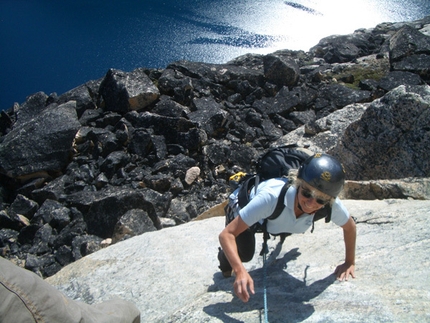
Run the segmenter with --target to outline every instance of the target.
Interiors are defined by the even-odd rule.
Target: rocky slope
[[[258,156],[271,145],[297,142],[314,151],[323,150],[336,156],[344,163],[349,181],[344,197],[367,199],[388,198],[428,199],[430,166],[430,86],[430,39],[429,34],[430,16],[414,22],[380,24],[374,28],[358,30],[350,35],[326,37],[308,52],[284,50],[268,55],[245,55],[225,64],[210,64],[182,61],[173,63],[161,70],[140,68],[130,72],[112,69],[101,79],[88,82],[61,95],[38,93],[29,96],[25,102],[0,113],[0,254],[44,277],[51,276],[65,266],[110,244],[125,240],[133,236],[188,222],[212,206],[224,201],[229,191],[228,178],[238,170],[253,171]]]
[[[332,223],[316,223],[314,232],[289,236],[281,246],[278,239],[269,241],[270,251],[267,263],[268,322],[396,322],[429,322],[430,284],[428,268],[430,260],[428,251],[430,247],[428,216],[430,212],[430,201],[391,199],[382,201],[346,200],[345,204],[357,221],[357,245],[356,278],[345,282],[337,282],[332,274],[337,265],[343,262],[344,252],[342,230]],[[217,238],[224,225],[223,217],[216,217],[141,235],[94,253],[64,268],[58,273],[47,280],[71,298],[91,303],[118,297],[134,302],[140,310],[142,322],[263,322],[263,262],[257,246],[254,259],[246,265],[255,282],[256,294],[245,304],[232,294],[233,278],[223,278],[216,259],[218,243]],[[261,245],[261,234],[256,245]]]

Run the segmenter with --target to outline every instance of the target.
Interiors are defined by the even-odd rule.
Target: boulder
[[[347,128],[350,124],[360,120],[363,114],[368,107],[369,103],[365,104],[357,104],[359,103],[349,105],[328,115],[328,116],[317,120],[310,124],[306,124],[287,134],[276,141],[272,144],[273,146],[297,144],[302,147],[308,147],[312,152],[329,151],[335,147],[337,147],[341,141]]]
[[[87,114],[94,111],[97,107],[98,101],[98,89],[101,83],[101,79],[96,81],[90,81],[75,88],[66,92],[58,97],[57,104],[63,104],[70,101],[76,101],[76,108],[79,119],[86,112]]]
[[[219,138],[223,136],[228,130],[224,127],[225,123],[226,117],[228,113],[222,109],[222,106],[214,100],[210,98],[194,98],[193,101],[193,111],[188,114],[188,118],[202,129],[211,137]]]
[[[352,89],[340,84],[336,84],[325,85],[321,87],[318,93],[317,97],[315,101],[315,108],[318,112],[320,110],[325,110],[329,112],[333,112],[335,110],[340,109],[350,104],[355,103],[363,103],[371,101],[371,94],[369,91],[361,90],[361,91]]]
[[[300,72],[299,67],[293,59],[275,55],[271,54],[265,56],[263,60],[264,66],[264,75],[267,80],[272,83],[276,85],[280,88],[283,86],[292,86],[296,85],[299,79]]]
[[[405,25],[390,38],[389,42],[390,46],[389,47],[390,59],[391,63],[394,63],[414,54],[423,54],[430,55],[430,37],[417,30],[411,26]]]
[[[388,92],[401,85],[421,85],[423,82],[420,76],[414,73],[401,71],[392,71],[383,77],[382,77],[378,84],[379,87]]]
[[[166,97],[166,98],[161,97],[159,102],[155,105],[154,109],[152,109],[152,112],[157,114],[169,117],[185,117],[189,112],[190,114],[190,109],[186,106],[184,106],[172,100],[167,96]]]
[[[38,203],[20,194],[18,194],[13,202],[10,207],[9,212],[12,214],[20,214],[24,216],[29,219],[31,219],[39,208],[39,207]]]
[[[59,232],[71,222],[71,211],[67,208],[63,206],[60,202],[52,200],[46,199],[34,216],[31,221],[31,223],[41,226],[48,224]]]
[[[103,97],[105,108],[106,110],[111,111],[125,113],[131,110],[140,110],[145,108],[157,100],[160,94],[158,89],[152,82],[142,69],[137,69],[128,73],[118,70],[110,69],[101,83],[99,93]]]
[[[134,209],[141,209],[147,212],[153,223],[156,228],[160,228],[158,216],[164,216],[169,205],[169,199],[168,195],[164,196],[156,192],[149,189],[145,189],[138,191],[119,187],[104,191],[96,192],[79,192],[68,195],[68,203],[83,213],[85,221],[88,227],[87,232],[105,238],[111,237],[115,226],[119,219],[128,211]]]
[[[134,236],[142,234],[146,232],[156,231],[157,229],[151,219],[147,212],[141,209],[134,209],[126,212],[118,221],[115,225],[114,230],[112,237],[112,243],[116,243],[127,239]]]
[[[26,100],[22,105],[18,106],[15,112],[16,118],[16,126],[24,124],[28,122],[32,119],[38,116],[45,109],[47,105],[48,97],[44,92],[37,92],[27,97]]]
[[[322,57],[327,63],[340,63],[349,62],[361,56],[366,56],[373,53],[379,49],[378,44],[372,41],[372,34],[363,30],[358,30],[350,35],[335,35],[326,37],[320,40],[318,44],[310,49],[310,52],[314,53],[318,57]]]
[[[428,67],[430,63],[430,37],[409,25],[405,25],[390,38],[390,43],[389,48],[391,67],[396,71],[401,71],[415,73],[415,74],[428,82],[430,79],[430,73]]]
[[[228,85],[241,84],[234,81],[247,81],[252,86],[262,85],[263,79],[262,71],[257,69],[252,69],[239,66],[224,64],[210,64],[197,62],[183,61],[178,61],[167,66],[167,70],[172,69],[177,71],[188,77],[194,78],[202,81],[207,80],[215,85],[217,83],[224,85]],[[211,85],[206,83],[207,87]],[[200,86],[204,84],[200,82]]]
[[[409,177],[427,177],[430,173],[429,153],[430,133],[428,126],[430,118],[430,88],[427,84],[422,86],[401,86],[391,91],[383,97],[371,103],[360,119],[348,126],[342,139],[337,146],[327,151],[341,160],[345,167],[348,179],[355,180],[393,179]]]
[[[132,133],[128,146],[130,153],[139,155],[144,157],[148,155],[152,149],[153,144],[151,138],[151,132],[146,129],[142,128],[138,128]]]
[[[70,162],[72,154],[72,142],[80,126],[77,118],[75,100],[64,104],[46,109],[26,123],[20,123],[15,125],[13,129],[5,136],[0,144],[0,172],[12,178],[19,177],[37,176],[37,173],[48,173],[61,171]]]

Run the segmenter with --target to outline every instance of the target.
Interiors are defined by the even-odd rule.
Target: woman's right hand
[[[254,284],[253,280],[249,274],[246,270],[241,271],[243,272],[236,273],[236,278],[234,284],[234,291],[237,296],[244,302],[248,302],[249,298],[250,298],[250,294],[255,294],[254,288]]]

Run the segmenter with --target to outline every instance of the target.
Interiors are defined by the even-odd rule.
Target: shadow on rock
[[[307,285],[307,274],[308,266],[304,271],[302,280],[291,275],[286,272],[288,262],[296,259],[301,254],[297,248],[292,249],[281,258],[276,260],[278,246],[268,258],[266,264],[267,274],[266,279],[268,314],[269,322],[299,322],[303,321],[312,315],[315,311],[313,306],[307,302],[319,295],[329,286],[336,281],[336,276],[332,274],[311,284]],[[224,302],[208,305],[203,309],[206,314],[217,318],[224,322],[245,322],[255,317],[257,311],[260,316],[260,321],[264,322],[264,286],[263,281],[264,273],[263,268],[260,268],[249,272],[254,280],[255,294],[250,299],[248,303],[244,303],[235,296],[231,302]],[[214,284],[209,287],[208,292],[215,292],[220,290],[231,291],[232,289],[234,278],[225,279],[220,272],[214,274]],[[245,313],[249,313],[248,318]],[[241,318],[237,319],[232,316]]]

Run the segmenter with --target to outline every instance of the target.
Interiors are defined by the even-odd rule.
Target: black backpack
[[[288,145],[271,148],[257,160],[256,174],[245,174],[241,172],[239,176],[233,175],[230,179],[231,188],[238,189],[237,197],[237,201],[230,201],[226,207],[226,225],[234,219],[236,213],[242,208],[247,205],[250,200],[250,193],[252,189],[256,190],[260,182],[272,178],[287,176],[290,169],[298,169],[303,162],[310,156],[307,152],[299,149],[298,145]],[[285,194],[292,183],[286,182],[280,192],[275,210],[270,216],[266,218],[263,224],[257,223],[250,229],[255,232],[266,232],[265,227],[266,221],[275,219],[281,214],[285,207],[284,202]],[[324,218],[326,223],[330,222],[331,218],[331,208],[328,204],[327,206],[317,211],[314,216],[313,222]],[[286,233],[281,235],[285,236],[290,234]],[[314,229],[314,225],[312,225],[312,233]]]

